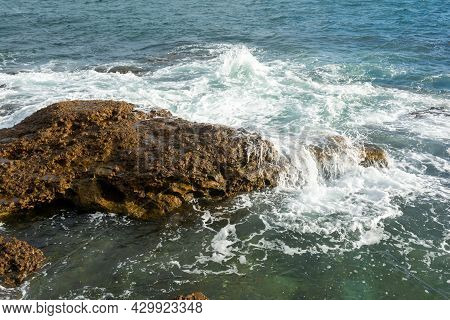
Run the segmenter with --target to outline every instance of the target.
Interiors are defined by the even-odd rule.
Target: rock
[[[383,167],[387,167],[388,165],[387,155],[385,151],[379,147],[371,144],[364,144],[360,151],[362,160],[361,159],[360,165],[364,166],[365,167],[374,166]]]
[[[0,89],[6,88],[7,85],[5,84],[0,84]]]
[[[3,281],[3,285],[10,287],[14,287],[19,285],[31,274],[43,266],[45,258],[43,252],[23,241],[13,238],[8,239],[0,235],[0,277]]]
[[[61,200],[69,201],[83,209],[105,211],[119,213],[142,219],[158,218],[180,208],[194,198],[224,199],[242,192],[277,186],[280,175],[288,166],[287,160],[278,154],[274,146],[257,134],[224,126],[191,122],[172,116],[168,110],[154,109],[147,113],[135,110],[134,105],[125,102],[94,100],[90,101],[68,101],[54,104],[38,111],[12,128],[0,129],[0,216],[23,213]],[[344,154],[356,149],[349,148],[345,138],[337,136],[325,139],[325,144],[310,147],[319,163],[325,163],[337,154]],[[361,165],[387,165],[384,151],[374,146],[367,145],[360,149],[358,155]]]
[[[386,151],[372,144],[354,145],[345,137],[336,135],[338,136],[328,136],[323,138],[315,144],[309,146],[309,148],[317,160],[318,164],[324,171],[328,171],[328,166],[334,166],[337,164],[332,162],[336,160],[341,160],[344,158],[352,158],[360,165],[366,167],[371,166],[386,167],[388,164]]]
[[[173,300],[209,300],[203,293],[199,292],[193,292],[193,293],[186,295],[182,295],[178,296]]]
[[[443,106],[439,107],[432,107],[422,110],[411,112],[408,115],[412,116],[416,118],[423,118],[430,115],[433,116],[440,116],[449,117],[450,115],[450,109]]]
[[[184,204],[194,198],[223,199],[239,193],[276,185],[281,167],[278,162],[279,156],[271,143],[262,139],[259,135],[223,126],[190,122],[173,116],[167,110],[154,110],[148,113],[134,110],[133,104],[111,101],[68,101],[55,104],[38,111],[14,127],[0,130],[0,191],[0,212],[11,214],[49,204],[60,199],[69,200],[83,208],[121,213],[144,219],[160,217]]]
[[[96,71],[100,73],[116,73],[123,74],[132,73],[136,75],[142,74],[145,71],[141,68],[133,66],[128,66],[124,65],[122,66],[116,66],[108,67],[100,66],[95,68],[95,72]]]

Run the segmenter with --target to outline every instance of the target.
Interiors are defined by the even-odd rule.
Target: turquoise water
[[[0,288],[0,298],[127,298],[136,299],[169,298],[180,293],[199,290],[214,299],[447,299],[450,295],[450,27],[450,7],[447,1],[326,1],[169,1],[73,1],[69,2],[25,0],[10,2],[0,0],[0,127],[9,127],[48,104],[65,99],[121,99],[137,104],[143,111],[155,106],[170,109],[174,114],[191,120],[218,123],[260,132],[294,162],[277,189],[256,192],[218,203],[195,203],[181,216],[171,216],[165,224],[135,221],[108,213],[94,212],[86,214],[57,210],[19,221],[0,224],[0,231],[24,239],[41,248],[49,259],[44,269],[18,289]],[[375,143],[388,150],[390,166],[384,169],[358,167],[352,154],[334,159],[331,176],[323,174],[307,150],[298,145],[333,133],[347,136],[349,145],[365,142]]]

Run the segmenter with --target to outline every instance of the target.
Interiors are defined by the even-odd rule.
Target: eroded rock
[[[182,295],[178,296],[173,300],[209,300],[203,293],[199,292],[193,292],[193,293],[186,295]]]
[[[328,136],[323,138],[316,144],[310,145],[309,148],[317,160],[318,165],[325,171],[329,171],[327,167],[335,165],[337,161],[345,162],[346,161],[353,161],[364,167],[374,166],[383,167],[387,167],[388,165],[387,155],[385,151],[379,147],[372,144],[353,145],[350,140],[343,136]]]
[[[154,110],[148,113],[136,111],[131,103],[110,101],[68,101],[55,104],[40,110],[12,128],[0,130],[0,170],[0,212],[12,213],[50,203],[58,199],[67,199],[84,208],[91,208],[126,214],[139,218],[158,217],[181,206],[193,198],[223,199],[239,193],[276,185],[278,174],[281,168],[278,163],[279,156],[271,144],[257,135],[223,126],[189,122],[172,116],[167,110]]]
[[[361,154],[361,159],[360,165],[367,167],[372,166],[387,167],[388,165],[387,155],[385,151],[381,148],[375,145],[371,144],[364,144],[360,150]]]
[[[43,266],[45,258],[43,252],[24,241],[19,240],[15,238],[7,238],[0,235],[0,278],[5,286],[10,287],[14,287],[19,285],[31,274]]]
[[[120,213],[142,219],[157,218],[177,209],[194,198],[223,199],[244,192],[276,186],[280,175],[288,166],[287,160],[279,155],[272,144],[257,134],[224,126],[192,122],[172,116],[168,110],[155,109],[147,113],[135,110],[134,105],[125,102],[95,100],[91,101],[68,101],[54,104],[38,111],[12,128],[0,129],[0,215],[20,214],[34,208],[50,204],[58,200],[68,200],[81,208]],[[325,139],[325,144],[310,147],[320,166],[326,163],[330,158],[356,150],[348,148],[345,138],[336,136]],[[366,145],[359,149],[357,156],[362,166],[387,164],[384,151],[374,146]]]

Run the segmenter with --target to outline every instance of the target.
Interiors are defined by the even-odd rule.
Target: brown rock
[[[30,274],[42,267],[45,259],[42,251],[34,247],[23,241],[13,238],[8,239],[0,235],[0,279],[3,279],[3,284],[9,287],[13,287],[21,284],[26,278]]]
[[[240,193],[277,185],[279,174],[287,168],[287,160],[279,156],[273,145],[257,134],[224,126],[191,122],[172,116],[168,110],[156,109],[146,113],[134,110],[134,105],[125,102],[93,100],[89,101],[68,101],[54,104],[38,111],[12,128],[0,129],[0,216],[23,213],[30,209],[50,204],[57,200],[69,200],[82,208],[120,213],[142,219],[157,218],[175,210],[194,198],[223,199]],[[320,163],[324,163],[337,153],[349,152],[345,138],[337,136],[325,139],[326,143],[311,148]],[[387,164],[384,150],[368,145],[360,150],[361,165]]]
[[[362,148],[361,149],[361,154],[362,160],[359,164],[365,167],[372,166],[387,167],[388,165],[387,155],[385,151],[379,147],[371,144],[364,144]]]
[[[223,126],[189,122],[172,116],[167,110],[154,110],[148,113],[136,111],[131,103],[110,101],[68,101],[55,104],[40,110],[12,128],[0,129],[0,212],[13,213],[51,203],[58,199],[68,199],[81,207],[97,209],[126,214],[139,218],[159,217],[179,207],[193,198],[207,198],[222,199],[239,193],[276,185],[279,169],[277,153],[271,144],[257,135]]]
[[[186,295],[182,295],[178,296],[173,300],[209,300],[203,293],[199,292],[193,292],[193,293]]]
[[[348,157],[349,155],[353,154],[359,164],[365,167],[372,166],[386,167],[388,164],[386,151],[374,145],[370,144],[357,145],[355,146],[351,144],[349,140],[342,136],[327,136],[316,144],[308,146],[316,158],[319,166],[324,167],[336,158]]]

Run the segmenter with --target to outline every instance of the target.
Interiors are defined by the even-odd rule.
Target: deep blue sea
[[[259,0],[202,1],[86,0],[0,0],[0,128],[13,126],[31,113],[52,103],[68,99],[113,99],[130,101],[145,111],[155,106],[170,109],[175,115],[195,121],[218,123],[255,131],[272,141],[283,154],[295,158],[292,167],[277,189],[250,193],[223,202],[211,204],[196,203],[181,217],[172,217],[166,224],[138,221],[105,212],[82,214],[72,211],[59,211],[14,222],[0,223],[0,231],[28,241],[45,251],[48,264],[18,289],[0,288],[0,299],[71,299],[96,298],[163,299],[198,290],[213,299],[449,299],[450,287],[450,3],[443,0],[332,0]],[[332,175],[324,175],[308,151],[294,146],[335,134],[346,136],[349,146],[368,141],[384,148],[389,154],[389,168],[362,168],[352,154],[333,159]]]

